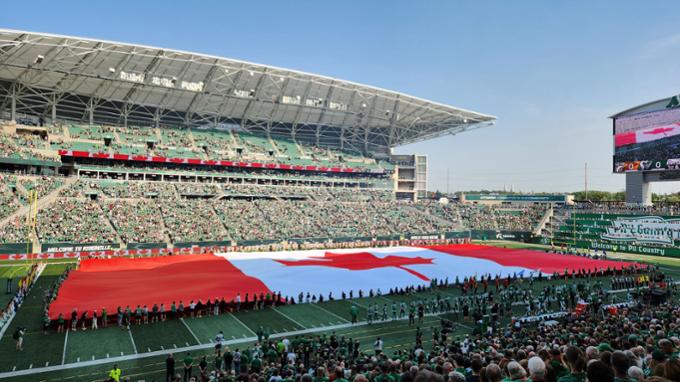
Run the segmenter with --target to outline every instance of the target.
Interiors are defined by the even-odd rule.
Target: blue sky
[[[616,191],[624,188],[624,176],[611,174],[612,139],[609,115],[637,104],[680,93],[680,30],[677,26],[680,9],[673,1],[348,1],[146,1],[8,1],[0,14],[0,27],[90,37],[194,51],[317,73],[386,88],[497,116],[496,126],[399,148],[396,152],[416,152],[430,155],[429,189],[447,190],[446,174],[448,170],[450,191],[486,188],[531,191],[570,191],[582,189],[584,162],[589,165],[589,188]],[[677,182],[653,186],[655,192],[678,191]]]

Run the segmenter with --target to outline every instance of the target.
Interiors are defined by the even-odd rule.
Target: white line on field
[[[324,308],[317,304],[310,304],[313,306],[335,317],[341,320],[343,321],[341,322],[348,322],[350,321],[346,319]]]
[[[300,327],[304,329],[308,328],[286,314],[275,308],[273,308],[274,311],[281,315],[285,318],[289,320],[294,323]],[[286,329],[283,330],[286,331]]]
[[[85,367],[96,366],[109,363],[119,363],[125,361],[167,355],[167,351],[160,350],[139,354],[131,354],[118,356],[107,359],[102,358],[92,361],[75,362],[59,365],[29,369],[25,369],[16,371],[16,367],[12,372],[0,372],[0,379],[11,377],[30,375],[51,372],[59,370],[70,370]],[[353,325],[350,322],[331,326],[323,326],[315,328],[272,334],[271,338],[293,337],[299,335],[352,328],[364,327],[364,330],[369,328],[367,321],[360,321]],[[233,317],[240,323],[251,332],[254,336],[247,337],[224,341],[223,345],[229,346],[237,344],[253,342],[257,340],[255,334],[237,318]],[[194,345],[180,348],[173,344],[176,352],[180,353],[212,348],[213,344],[208,344]],[[436,317],[439,313],[434,314],[430,313],[425,315],[427,318],[431,316]],[[397,321],[406,321],[405,317]],[[380,330],[379,326],[373,330]]]
[[[70,330],[68,328],[64,331],[66,331],[65,338],[62,355],[62,365],[65,364],[66,351],[67,347],[68,339],[68,335]]]
[[[188,325],[184,319],[185,318],[180,318],[180,320],[196,341],[199,344],[203,343],[198,339],[198,338],[191,328]]]
[[[254,332],[246,325],[239,319],[234,315],[231,313],[227,313],[232,317],[244,327],[247,331],[251,333],[251,334],[256,336],[256,333]]]
[[[128,330],[129,336],[130,339],[133,347],[134,353],[137,354],[137,348],[134,340],[132,334],[131,330]]]

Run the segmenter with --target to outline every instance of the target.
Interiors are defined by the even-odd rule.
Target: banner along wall
[[[566,220],[564,225],[560,226],[555,233],[553,243],[558,244],[564,244],[584,248],[674,257],[680,257],[680,217],[674,216],[650,215],[601,214],[591,213],[576,213]]]

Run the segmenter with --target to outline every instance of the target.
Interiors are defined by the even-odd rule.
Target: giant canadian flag
[[[285,296],[296,296],[300,293],[324,294],[325,297],[330,293],[337,297],[342,292],[353,290],[356,294],[360,289],[366,292],[379,289],[384,293],[393,288],[429,284],[432,279],[442,280],[446,278],[453,282],[457,275],[461,280],[465,277],[488,274],[506,276],[518,273],[527,275],[534,270],[519,266],[505,266],[490,260],[461,256],[453,256],[449,254],[425,248],[409,247],[392,247],[385,248],[270,252],[256,253],[226,253],[221,255],[246,275],[263,281],[269,290],[280,292]]]
[[[680,123],[676,123],[669,125],[646,128],[635,131],[622,133],[615,135],[615,147],[619,147],[623,146],[648,142],[680,135]]]
[[[226,253],[140,258],[87,259],[82,261],[79,269],[71,272],[59,291],[57,298],[50,306],[50,317],[55,318],[61,313],[68,316],[75,307],[79,312],[105,309],[113,313],[117,307],[144,305],[164,304],[168,310],[173,301],[187,305],[191,300],[204,302],[218,298],[230,301],[239,294],[245,300],[245,294],[276,293],[295,298],[301,293],[323,294],[326,298],[330,292],[337,298],[343,293],[380,290],[385,294],[389,289],[430,284],[432,279],[455,281],[457,276],[461,281],[466,277],[497,276],[513,276],[524,277],[541,272],[545,274],[562,273],[566,270],[587,270],[627,267],[631,263],[597,260],[581,257],[551,254],[536,251],[467,244],[420,247],[400,247],[268,252],[230,252]]]

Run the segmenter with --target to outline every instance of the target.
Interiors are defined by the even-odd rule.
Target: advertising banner
[[[609,214],[594,214],[576,214],[561,227],[554,240],[557,244],[561,243],[584,248],[664,256],[680,257],[680,218],[671,216],[653,216]]]

